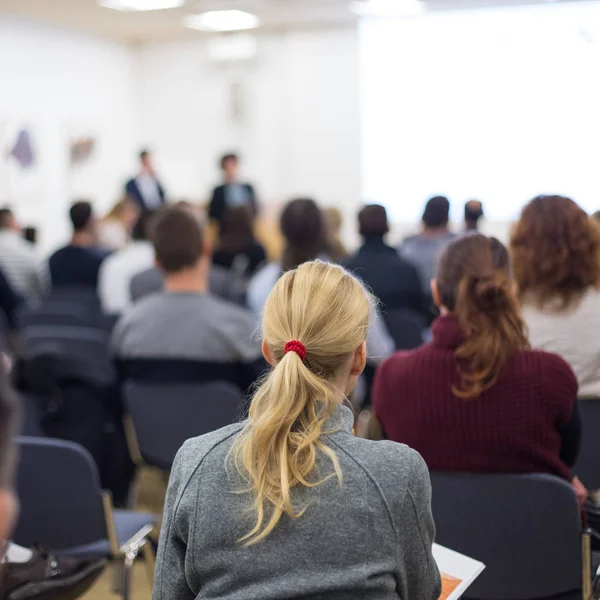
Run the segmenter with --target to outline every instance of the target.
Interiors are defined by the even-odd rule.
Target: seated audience
[[[0,308],[6,320],[6,324],[10,330],[15,329],[17,325],[17,310],[23,305],[23,298],[15,292],[1,269],[0,270]],[[5,333],[0,331],[0,334]]]
[[[470,200],[465,203],[464,210],[464,219],[465,233],[477,232],[478,230],[480,220],[484,217],[483,205],[481,201],[477,200]]]
[[[156,381],[204,381],[223,380],[232,382],[245,391],[260,375],[264,366],[259,342],[255,335],[256,321],[250,312],[208,294],[210,251],[199,220],[186,209],[173,207],[164,209],[156,216],[152,236],[157,263],[165,278],[165,291],[143,298],[125,312],[115,327],[112,343],[113,351],[118,360],[123,378]]]
[[[127,197],[116,203],[106,217],[99,223],[98,232],[98,238],[99,246],[111,251],[121,250],[127,246],[131,239],[132,232],[139,218],[141,209],[135,201]]]
[[[132,302],[130,287],[134,276],[151,268],[154,263],[154,249],[148,238],[148,233],[151,222],[151,213],[145,212],[140,216],[139,223],[135,228],[133,235],[133,241],[127,246],[105,259],[100,269],[98,293],[102,304],[103,310],[108,314],[114,315],[122,313]]]
[[[441,591],[440,576],[431,552],[435,529],[431,513],[431,489],[426,465],[418,454],[404,445],[360,439],[353,436],[354,414],[344,400],[351,393],[366,362],[365,340],[371,311],[370,299],[361,284],[341,267],[315,261],[286,272],[276,284],[267,301],[263,321],[263,353],[272,368],[268,377],[254,395],[248,420],[186,442],[178,454],[172,470],[159,545],[154,600],[189,599],[197,597],[259,599],[272,598],[346,598],[438,600]]]
[[[228,210],[225,215],[218,244],[214,251],[212,260],[213,264],[235,272],[241,276],[249,277],[255,273],[257,269],[265,263],[267,258],[264,247],[256,241],[253,230],[253,216],[247,206],[239,206]]]
[[[220,160],[220,167],[223,174],[223,184],[214,188],[209,206],[208,212],[210,220],[216,222],[219,229],[223,226],[226,213],[229,209],[241,206],[245,206],[249,211],[253,219],[258,213],[258,204],[255,192],[252,186],[247,183],[243,183],[239,181],[239,156],[234,153],[230,153],[223,156]]]
[[[3,271],[12,289],[30,303],[37,303],[47,294],[49,287],[47,264],[38,257],[36,250],[32,244],[23,238],[21,228],[11,210],[3,207],[0,211],[0,267]]]
[[[80,201],[73,204],[70,209],[69,214],[73,229],[73,234],[70,244],[56,251],[49,259],[50,274],[53,287],[72,286],[97,288],[100,267],[108,253],[97,248],[96,221],[91,204],[85,201]]]
[[[339,262],[348,257],[349,254],[344,245],[341,238],[341,232],[343,221],[342,212],[336,207],[329,207],[324,210],[325,223],[329,244],[330,252],[329,250],[330,259],[335,262]]]
[[[525,325],[520,315],[514,282],[511,277],[508,253],[503,245],[495,239],[475,234],[462,237],[448,246],[441,257],[435,280],[432,284],[433,298],[442,315],[432,325],[433,341],[415,350],[397,353],[379,367],[373,391],[374,412],[388,438],[408,445],[420,452],[431,470],[446,471],[521,473],[539,472],[552,474],[571,480],[570,468],[578,457],[580,436],[580,416],[576,401],[577,381],[569,365],[557,355],[529,348]],[[581,484],[575,480],[577,493],[586,496]]]
[[[303,263],[319,258],[325,261],[330,260],[330,251],[323,214],[313,199],[297,199],[288,203],[281,214],[280,227],[285,240],[285,245],[281,263],[273,263],[265,266],[250,281],[247,298],[249,307],[258,314],[261,314],[268,296],[282,274],[297,267]],[[372,323],[368,336],[369,361],[378,362],[393,352],[394,343],[374,309]]]
[[[423,229],[421,233],[407,238],[400,248],[401,255],[416,266],[420,276],[423,288],[427,289],[434,275],[436,264],[441,251],[457,236],[449,231],[449,218],[450,204],[448,199],[442,196],[437,196],[430,199],[427,203],[422,217]]]
[[[600,318],[600,232],[596,223],[572,200],[557,196],[538,196],[524,208],[511,240],[511,248],[514,272],[519,289],[523,315],[529,332],[529,338],[533,347],[557,353],[571,365],[578,379],[580,398],[600,397],[600,339],[595,325]]]
[[[379,205],[370,205],[363,208],[358,214],[359,232],[363,240],[363,244],[355,254],[341,263],[365,283],[379,301],[384,312],[399,309],[411,309],[415,311],[423,311],[424,303],[423,294],[420,280],[417,270],[413,265],[402,258],[395,249],[385,243],[385,237],[389,230],[386,211],[384,207]]]

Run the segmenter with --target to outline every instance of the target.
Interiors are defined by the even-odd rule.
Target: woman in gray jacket
[[[253,397],[248,420],[186,442],[178,454],[171,475],[158,554],[154,600],[281,600],[285,599],[370,600],[438,600],[440,593],[440,576],[431,554],[434,535],[429,474],[419,454],[399,443],[366,441],[353,436],[353,412],[343,403],[364,368],[371,301],[361,284],[340,267],[314,260],[286,273],[278,280],[266,303],[263,321],[263,353],[273,369]]]

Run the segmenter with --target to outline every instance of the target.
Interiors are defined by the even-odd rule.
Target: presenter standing
[[[209,215],[210,219],[216,221],[220,229],[223,223],[227,209],[247,205],[251,211],[252,216],[255,217],[258,213],[258,206],[254,189],[250,184],[239,182],[238,178],[239,158],[237,154],[231,153],[223,156],[220,161],[220,166],[223,173],[224,183],[214,188],[209,208]]]
[[[160,208],[165,204],[165,192],[156,175],[154,168],[150,151],[146,150],[142,150],[139,155],[141,166],[139,174],[127,182],[125,190],[127,196],[137,203],[144,214],[154,212]]]

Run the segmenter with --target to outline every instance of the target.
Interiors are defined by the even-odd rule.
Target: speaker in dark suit
[[[153,212],[162,207],[165,203],[165,193],[164,189],[157,178],[153,167],[151,153],[147,150],[142,150],[140,154],[141,170],[137,177],[131,179],[126,183],[125,190],[126,195],[138,204],[140,208],[143,212]]]
[[[214,188],[209,208],[209,218],[217,222],[220,228],[222,226],[226,211],[230,208],[246,205],[250,208],[254,218],[258,213],[258,205],[255,192],[252,185],[237,182],[237,173],[239,162],[239,157],[235,154],[225,154],[220,161],[220,166],[224,175],[225,183]]]

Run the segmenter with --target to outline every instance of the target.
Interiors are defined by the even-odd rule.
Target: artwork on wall
[[[93,123],[77,122],[69,121],[64,126],[64,136],[68,153],[67,184],[67,192],[71,198],[81,198],[92,199],[96,191],[97,181],[102,177],[101,164],[99,127]]]

